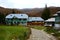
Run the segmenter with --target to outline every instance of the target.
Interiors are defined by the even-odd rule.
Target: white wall
[[[55,28],[54,26],[55,29],[60,29],[60,24],[55,24]]]

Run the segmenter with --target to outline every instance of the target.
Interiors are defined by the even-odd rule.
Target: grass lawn
[[[12,39],[17,40],[25,40],[29,33],[30,33],[30,29],[28,27],[20,26],[7,26],[3,25],[5,26],[0,26],[0,40],[14,40]]]
[[[34,26],[33,28],[40,30],[43,30],[47,28],[43,26],[42,26]]]
[[[53,29],[53,27],[49,27],[39,26],[34,26],[36,27],[32,27],[39,30],[43,30],[48,33],[56,37],[57,38],[59,39],[57,40],[60,40],[60,31]]]

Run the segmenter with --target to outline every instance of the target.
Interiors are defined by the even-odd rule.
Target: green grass
[[[42,26],[34,26],[33,28],[40,30],[43,30],[47,28],[43,26]]]
[[[14,39],[17,40],[17,39],[21,40],[25,40],[29,33],[30,33],[30,29],[24,26],[0,26],[0,40],[10,40]]]

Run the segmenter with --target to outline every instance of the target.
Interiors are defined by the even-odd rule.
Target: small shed
[[[47,19],[49,20],[45,20],[45,25],[43,26],[54,26],[55,22],[55,18],[54,17],[52,18]]]
[[[6,24],[11,25],[15,24],[16,25],[27,25],[28,15],[26,14],[21,14],[23,13],[19,14],[10,14],[5,17]]]
[[[43,19],[40,17],[29,17],[28,20],[28,25],[44,25],[44,19]]]

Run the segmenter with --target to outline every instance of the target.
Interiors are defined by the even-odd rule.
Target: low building
[[[54,29],[60,29],[60,11],[57,12],[57,13],[52,16],[54,17],[47,20],[45,20],[45,26],[54,26]]]
[[[55,15],[54,13],[55,21],[55,27],[53,28],[58,29],[60,29],[60,11],[58,11]]]
[[[10,14],[5,17],[6,19],[5,18],[6,24],[11,25],[27,25],[28,15],[26,14]]]
[[[45,25],[43,26],[54,26],[55,22],[55,18],[53,17],[51,18],[50,18],[47,20],[45,20]]]
[[[28,23],[26,24],[31,25],[44,25],[44,19],[43,19],[40,17],[29,17],[28,19]]]

